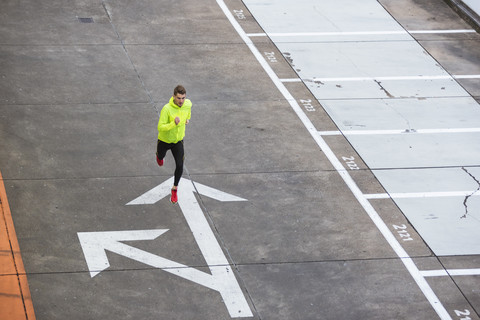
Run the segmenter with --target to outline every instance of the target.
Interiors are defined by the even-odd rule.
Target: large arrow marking
[[[220,293],[231,317],[252,317],[253,315],[226,257],[207,221],[199,204],[194,194],[196,192],[220,201],[246,201],[246,200],[201,184],[195,183],[187,179],[182,179],[179,185],[178,200],[181,209],[212,274],[209,274],[198,270],[147,252],[122,243],[121,241],[146,240],[154,240],[168,229],[128,231],[94,232],[79,232],[78,236],[92,277],[96,275],[110,266],[105,250],[107,250],[160,269],[217,291]],[[126,204],[128,205],[153,204],[170,195],[170,189],[173,182],[173,177]]]

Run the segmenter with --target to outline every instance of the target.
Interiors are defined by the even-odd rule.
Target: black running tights
[[[174,186],[178,186],[180,180],[183,173],[184,155],[184,145],[183,140],[176,143],[168,143],[158,140],[157,145],[157,155],[159,159],[163,159],[165,156],[167,151],[171,149],[175,162],[176,166],[174,174]]]

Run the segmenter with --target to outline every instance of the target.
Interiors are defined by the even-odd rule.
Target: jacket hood
[[[172,96],[169,101],[169,103],[172,107],[176,108],[180,108],[180,106],[179,106],[174,103],[174,97]]]

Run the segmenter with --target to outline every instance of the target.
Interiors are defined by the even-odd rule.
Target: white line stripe
[[[294,98],[280,80],[263,56],[258,50],[235,19],[223,0],[217,0],[217,2],[232,25],[249,48],[277,88],[288,102],[312,137],[326,156],[352,192],[361,205],[395,252],[411,275],[433,308],[442,319],[452,319],[448,313],[415,264],[390,230],[390,229],[381,218],[370,203],[364,196],[360,189],[330,148],[318,133],[318,131],[307,116]]]
[[[309,36],[335,36],[370,35],[396,35],[419,34],[442,34],[465,33],[476,33],[476,30],[472,29],[459,29],[457,30],[415,30],[407,31],[403,30],[395,31],[367,31],[345,32],[303,32],[281,33],[250,33],[245,35],[248,37],[257,37],[268,36],[290,37]]]
[[[267,34],[265,33],[249,33],[251,34],[246,34],[247,37],[258,37],[267,36]]]
[[[304,81],[309,82],[342,82],[365,81],[394,81],[417,80],[438,80],[461,79],[476,79],[480,78],[480,75],[437,75],[433,76],[423,75],[418,75],[416,76],[392,76],[370,77],[327,77],[319,78],[321,77],[307,78],[288,78],[280,79],[281,82],[300,82]]]
[[[480,75],[452,75],[453,78],[458,79],[475,79],[480,78]]]
[[[342,135],[342,132],[340,131],[319,131],[318,134],[320,134],[322,136],[327,136]]]
[[[415,30],[407,31],[411,34],[442,34],[461,33],[476,33],[476,30],[472,29],[459,29],[455,30],[451,29],[453,30]]]
[[[364,194],[365,198],[369,200],[376,199],[390,199],[390,195],[386,193],[383,193],[379,194]]]
[[[444,129],[408,129],[386,130],[353,130],[331,131],[319,131],[319,134],[323,136],[340,135],[383,135],[406,134],[427,134],[450,133],[475,133],[480,132],[480,128],[448,128]]]
[[[342,32],[303,32],[281,33],[276,33],[274,32],[270,33],[265,34],[271,36],[288,37],[307,36],[340,36],[363,35],[398,35],[396,34],[405,35],[409,33],[405,31],[400,30],[398,31],[364,31]],[[257,34],[251,34],[254,35],[260,36],[261,33]]]
[[[461,276],[476,275],[480,275],[480,269],[449,269],[445,270],[433,270],[421,271],[421,274],[425,277],[449,276]]]
[[[281,82],[302,82],[302,79],[300,78],[289,78],[285,79],[280,79]]]
[[[428,270],[426,271],[420,271],[421,275],[425,277],[431,277],[444,276],[448,276],[448,274],[446,270]]]
[[[412,133],[412,131],[402,130],[345,130],[344,129],[343,134],[348,135],[386,135],[397,134],[408,133]]]
[[[476,79],[480,78],[480,75],[446,75],[426,75],[404,76],[390,76],[368,77],[324,77],[304,78],[303,81],[318,82],[338,82],[361,81],[394,81],[417,80],[438,80],[461,79]]]
[[[480,191],[473,190],[469,191],[456,191],[434,192],[428,192],[406,193],[392,193],[386,194],[388,193],[374,194],[366,194],[364,195],[366,199],[386,199],[391,198],[395,199],[414,198],[423,198],[446,197],[455,197],[476,196],[480,196]]]

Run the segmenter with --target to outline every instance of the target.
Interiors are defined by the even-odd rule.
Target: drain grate
[[[78,17],[79,22],[84,23],[91,23],[95,22],[93,20],[93,18],[82,18]]]

